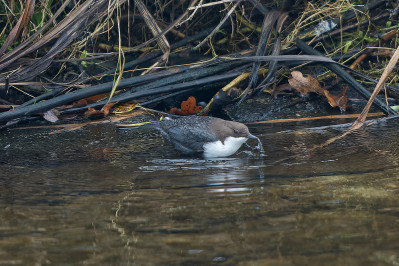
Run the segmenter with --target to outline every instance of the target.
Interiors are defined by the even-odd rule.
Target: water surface
[[[261,139],[267,155],[263,158],[247,148],[230,158],[214,160],[180,157],[158,133],[146,130],[122,131],[110,124],[89,126],[73,131],[63,131],[53,134],[51,129],[17,129],[0,132],[0,265],[74,265],[78,264],[99,265],[280,265],[299,264],[332,265],[399,265],[399,219],[398,118],[380,122],[323,146],[326,141],[343,133],[348,126],[325,127],[301,124],[250,125],[250,131]]]

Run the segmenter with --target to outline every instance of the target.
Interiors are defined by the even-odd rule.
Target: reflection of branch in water
[[[330,138],[323,143],[315,145],[310,148],[306,147],[302,142],[303,145],[291,146],[290,151],[296,151],[296,153],[290,156],[281,159],[273,163],[273,165],[277,165],[283,163],[292,159],[298,159],[298,154],[301,154],[301,158],[306,157],[306,159],[312,158],[315,154],[317,150],[324,148],[337,141],[342,139],[347,136],[351,134],[360,134],[358,133],[363,132],[364,128],[379,122],[380,121],[384,121],[393,118],[397,118],[395,115],[390,117],[384,117],[384,118],[367,121],[363,124],[365,126],[359,129],[354,129],[350,128],[340,135],[335,137]],[[353,124],[348,123],[346,124],[332,125],[328,126],[316,127],[304,129],[304,131],[315,129],[324,129],[340,127],[339,128],[345,127],[349,127]],[[379,153],[382,151],[373,150]],[[393,154],[392,155],[393,157],[397,157]],[[300,132],[299,130],[295,132]]]
[[[338,140],[339,140],[352,133],[354,132],[350,130],[346,131],[340,135],[329,139],[323,143],[318,145],[315,145],[312,149],[311,147],[311,151],[315,151],[316,149],[323,148],[333,143]]]

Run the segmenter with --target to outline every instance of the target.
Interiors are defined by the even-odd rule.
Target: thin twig
[[[206,41],[214,35],[231,15],[237,7],[241,1],[242,0],[237,0],[237,1],[234,5],[229,11],[219,24],[218,24],[212,32],[212,33],[207,36],[202,42],[192,49],[194,50],[194,51],[199,49]]]
[[[236,0],[220,0],[222,1],[211,2],[213,3],[200,4],[194,7],[191,7],[187,9],[189,10],[193,10],[199,8],[208,7],[221,4],[233,2]]]
[[[395,52],[385,69],[370,98],[368,102],[361,113],[359,117],[352,126],[350,130],[354,130],[359,128],[362,127],[366,119],[368,113],[373,102],[391,73],[396,65],[398,60],[399,60],[399,47],[398,47]]]

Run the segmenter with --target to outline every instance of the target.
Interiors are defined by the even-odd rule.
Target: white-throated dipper
[[[177,151],[185,155],[201,155],[206,158],[219,158],[229,156],[233,154],[249,139],[254,139],[258,140],[258,147],[261,152],[263,151],[259,138],[251,134],[247,126],[238,122],[229,121],[218,118],[203,116],[187,116],[175,119],[164,119],[163,121],[147,124],[141,127],[158,129],[162,135],[172,143]]]

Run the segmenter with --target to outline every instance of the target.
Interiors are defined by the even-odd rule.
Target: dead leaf
[[[332,94],[327,90],[324,90],[324,94],[328,100],[329,104],[333,107],[339,107],[341,111],[342,112],[343,112],[348,108],[347,103],[348,99],[346,95],[345,95],[347,91],[348,87],[347,85],[340,93],[336,95]]]
[[[105,94],[100,94],[89,97],[82,99],[81,99],[77,101],[72,104],[73,107],[81,107],[98,101],[102,100],[109,95],[107,94],[109,93],[103,93]]]
[[[118,103],[119,102],[114,102],[112,103],[108,103],[103,106],[102,110],[105,116],[108,116],[110,112],[110,110],[114,105]]]
[[[169,113],[173,114],[184,115],[191,115],[196,113],[202,110],[204,108],[201,106],[197,106],[195,97],[191,96],[186,100],[188,101],[182,101],[181,105],[181,109],[175,108],[171,108],[169,112]]]
[[[59,112],[59,111],[55,109],[52,109],[48,111],[43,114],[43,118],[48,121],[52,123],[54,123],[58,121],[59,119],[58,117],[60,113]]]
[[[98,119],[103,118],[109,115],[110,111],[110,110],[114,105],[118,103],[119,102],[114,102],[116,103],[109,103],[103,106],[104,107],[100,110],[97,110],[91,107],[89,107],[87,111],[83,114],[87,117],[91,119]]]
[[[301,94],[301,96],[305,96],[311,92],[314,92],[319,94],[324,95],[323,89],[321,87],[318,81],[314,78],[309,75],[305,78],[301,72],[297,71],[294,71],[290,73],[292,77],[288,80],[289,84]]]
[[[276,97],[280,94],[283,94],[284,91],[291,91],[291,92],[293,91],[293,87],[289,84],[287,83],[283,83],[285,84],[282,84],[278,86],[273,90],[271,95],[272,95],[273,98],[278,98]]]
[[[88,101],[85,99],[81,99],[77,101],[72,103],[72,107],[82,107],[88,105]]]
[[[348,108],[347,102],[348,100],[346,94],[348,87],[345,87],[338,95],[331,94],[328,90],[324,90],[321,86],[317,79],[314,78],[309,75],[305,78],[302,73],[298,71],[294,71],[290,73],[292,77],[288,81],[290,86],[298,91],[302,96],[306,96],[309,92],[314,92],[320,95],[324,95],[328,100],[329,104],[333,107],[339,107],[342,113]],[[284,87],[274,90],[278,92],[273,92],[273,94],[277,93],[287,87],[283,84],[278,87],[284,86]]]
[[[87,111],[84,113],[84,117],[85,116],[91,119],[99,119],[104,117],[104,113],[100,110],[97,110],[91,107],[89,107]]]

